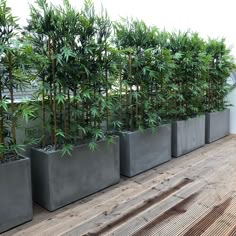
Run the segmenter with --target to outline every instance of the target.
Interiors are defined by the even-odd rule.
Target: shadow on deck
[[[57,236],[61,235],[88,236],[94,235],[145,236],[165,235],[172,236],[197,236],[202,235],[221,236],[236,236],[236,136],[231,135],[179,158],[150,170],[144,173],[129,179],[123,178],[119,184],[74,203],[67,206],[54,212],[49,212],[36,205],[34,208],[34,220],[1,235],[5,236]]]

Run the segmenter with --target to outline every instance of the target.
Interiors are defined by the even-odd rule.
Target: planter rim
[[[192,117],[188,117],[187,119],[181,119],[173,121],[171,122],[173,123],[178,122],[185,121],[197,118],[202,117],[206,116],[205,115],[205,113],[203,114]]]
[[[1,163],[3,164],[0,163],[0,167],[3,166],[5,166],[20,162],[27,161],[25,160],[29,160],[31,159],[21,154],[19,154],[17,155],[22,157],[22,158],[17,160],[13,160],[8,162]]]
[[[117,133],[125,134],[136,133],[141,132],[145,132],[149,130],[153,129],[153,128],[147,128],[141,131],[139,130],[129,131],[121,131]],[[172,123],[167,123],[165,124],[159,125],[154,127],[154,131],[155,133],[156,130],[155,129],[159,129],[157,128],[162,127],[170,126],[171,124]]]
[[[230,108],[225,108],[225,109],[218,111],[210,112],[206,112],[206,114],[220,113],[230,110]]]
[[[54,154],[62,151],[61,150],[61,149],[56,150],[46,151],[40,148],[35,147],[31,147],[31,149],[39,151],[42,153],[44,153],[48,155]],[[81,148],[87,146],[88,146],[89,143],[87,141],[86,143],[75,145],[74,148]],[[105,138],[97,141],[95,142],[97,143],[105,142],[108,140]],[[115,135],[113,135],[111,136],[115,139],[119,139],[119,136]]]

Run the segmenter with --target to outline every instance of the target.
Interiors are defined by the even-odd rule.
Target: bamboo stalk
[[[126,128],[129,129],[129,123],[128,110],[129,106],[128,95],[128,91],[127,84],[125,85],[125,89],[126,103],[126,115],[127,113],[126,118]]]
[[[86,107],[85,115],[86,119],[86,124],[88,127],[89,123],[89,111],[90,107],[87,101],[87,98],[85,103]],[[86,103],[87,103],[87,104],[86,105]]]
[[[56,150],[57,142],[57,138],[56,134],[57,128],[57,120],[56,105],[56,99],[57,89],[55,80],[55,76],[54,71],[53,73],[53,118],[54,134],[54,145]],[[54,65],[54,61],[53,64],[53,72],[55,69]]]
[[[108,130],[109,126],[109,110],[107,106],[106,108],[106,130]],[[106,72],[106,103],[108,103],[108,87],[107,89],[108,83],[108,75],[107,68],[105,74]]]
[[[70,101],[71,103],[70,98],[70,91],[68,88],[67,93],[68,107],[68,119],[67,117],[68,121],[68,130],[70,130],[71,124],[71,115],[70,114],[71,110],[71,106]]]
[[[4,130],[2,129],[4,129],[3,122],[4,117],[3,116],[3,109],[0,105],[0,144],[4,144],[4,138],[3,134]],[[2,92],[3,88],[1,78],[0,80],[0,100],[2,100]],[[4,153],[0,153],[0,160],[4,160]]]
[[[176,100],[175,98],[174,105],[175,112],[176,111],[179,111],[179,108],[177,102],[177,98]],[[176,77],[175,76],[174,82],[178,89],[179,92],[179,89]],[[176,112],[175,116],[177,121],[178,117],[179,119],[178,114],[177,112]],[[175,97],[176,99],[177,92],[175,90],[174,94],[175,92]],[[187,105],[186,108],[187,110]]]
[[[105,74],[106,88],[106,92],[105,90],[106,96],[106,105],[108,102],[108,74],[107,61],[106,62],[105,69]],[[109,128],[109,111],[107,106],[106,108],[106,128],[107,132]],[[107,50],[105,47],[105,53],[106,59],[107,60]],[[106,45],[106,42],[105,43]]]
[[[136,94],[137,92],[136,97],[136,127],[138,127],[139,121],[139,102],[138,98],[139,90],[139,85],[137,80],[136,87]]]
[[[122,69],[120,64],[119,77],[119,94],[120,106],[119,110],[120,114],[119,113],[120,118],[120,122],[122,122]]]
[[[155,84],[155,110],[157,113],[158,109],[158,95],[157,97],[158,89],[158,85],[156,81]],[[162,92],[162,94],[163,94],[163,93]],[[161,105],[162,107],[162,104]]]
[[[85,109],[86,107],[84,100],[84,97],[81,101],[80,105],[81,107],[81,117],[80,122],[82,127],[83,125],[83,129],[85,125],[86,115]],[[84,76],[82,76],[80,87],[81,91],[85,90],[84,89],[83,83],[84,79]],[[85,135],[83,131],[82,134],[82,139],[84,139]]]
[[[54,137],[54,143],[53,143],[55,147],[55,151],[57,148],[57,138],[56,134],[57,128],[57,120],[56,103],[56,98],[57,90],[55,74],[55,59],[52,59],[51,57],[52,67],[52,78],[53,94],[53,121]],[[54,47],[54,39],[52,42],[52,47]]]
[[[79,118],[77,113],[78,107],[78,103],[76,99],[74,99],[74,104],[73,105],[76,111],[75,119],[76,125],[75,123],[76,127],[77,127],[79,123]],[[73,90],[73,94],[74,98],[77,96],[77,86],[75,83]],[[79,129],[77,129],[77,131],[76,135],[79,136]]]
[[[209,88],[208,91],[209,91],[208,95],[209,93],[208,97],[209,95],[208,100],[208,108],[210,112],[211,109],[211,98],[212,90],[211,81],[212,83],[211,78],[209,78]]]
[[[51,110],[50,118],[50,122],[54,123],[53,122],[53,113],[52,115],[53,109],[53,95],[52,91],[53,91],[52,81],[51,80],[49,85],[50,87],[50,91],[49,95],[50,99],[49,97],[50,103],[50,112]],[[55,129],[51,128],[51,143],[53,146],[54,142],[54,137],[55,135],[54,130]]]
[[[66,107],[66,103],[63,103],[63,110],[64,116],[63,114],[64,129],[65,140],[68,140],[68,130],[67,126],[68,128],[67,122]],[[64,90],[64,94],[66,94],[65,88]]]
[[[52,92],[53,88],[52,83],[51,79],[49,85],[50,87],[49,97],[50,103],[50,108],[52,112],[53,110],[53,94]],[[51,56],[52,58],[51,51],[51,40],[49,36],[48,43],[48,54],[50,63],[52,64],[52,61]],[[51,128],[51,143],[53,146],[54,142],[54,139],[55,135],[54,128]],[[53,115],[50,114],[51,122],[53,119]],[[51,73],[50,78],[53,79],[51,78],[53,77]]]
[[[130,52],[129,59],[129,73],[130,83],[131,81],[130,86],[130,126],[132,132],[133,129],[133,109],[132,94],[132,56]]]
[[[154,101],[153,96],[153,82],[151,79],[151,82],[149,94],[151,107],[153,106],[153,99]]]
[[[141,118],[142,119],[140,119],[143,125],[144,125],[145,121],[144,112],[144,106],[141,106],[141,112],[140,110]],[[144,92],[145,87],[144,89],[141,85],[140,90],[142,95],[142,99],[141,97],[142,101],[146,100],[146,96],[143,94],[147,94]]]
[[[133,109],[132,94],[132,85],[130,85],[130,126],[132,132],[133,130]]]
[[[96,86],[94,82],[93,84],[93,101],[95,101],[96,97]],[[97,123],[96,121],[97,121],[95,116],[92,123],[95,128]]]
[[[9,93],[10,91],[10,95],[11,105],[10,103],[12,117],[11,120],[11,127],[12,141],[13,145],[16,145],[16,129],[15,116],[14,111],[15,113],[14,97],[13,88],[13,83],[12,64],[12,56],[9,52],[8,56],[9,62],[9,69],[8,67],[9,73],[10,86]],[[16,158],[17,154],[18,153],[14,152],[14,158]]]
[[[59,110],[60,110],[59,114],[60,116],[59,121],[60,119],[60,124],[62,124],[63,120],[63,106],[65,106],[61,103],[60,102]],[[60,83],[59,85],[59,94],[63,93],[62,92],[62,87]]]
[[[42,147],[45,147],[46,143],[45,136],[46,138],[46,130],[45,126],[46,122],[46,117],[45,102],[45,89],[44,91],[45,85],[45,79],[44,77],[42,83],[43,83],[42,87],[43,85],[42,100]]]
[[[101,96],[101,89],[99,85],[99,87],[98,94],[100,98]],[[99,106],[98,104],[99,111],[100,113],[101,109],[101,102],[99,99]],[[99,124],[100,125],[98,121],[97,128],[99,128]]]
[[[89,126],[92,127],[92,119],[91,106],[91,98],[88,105],[88,114],[89,122]],[[91,86],[91,80],[89,76],[89,86]]]

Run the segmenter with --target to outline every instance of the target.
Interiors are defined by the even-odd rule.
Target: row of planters
[[[30,6],[30,16],[27,27],[21,29],[4,0],[0,0],[0,187],[1,191],[0,212],[0,233],[32,219],[32,192],[33,200],[51,212],[70,203],[119,182],[121,174],[130,177],[177,157],[229,134],[229,111],[224,100],[228,90],[226,80],[235,65],[223,40],[204,40],[196,33],[187,32],[169,33],[147,26],[144,22],[136,20],[125,20],[118,22],[111,22],[106,12],[96,13],[92,1],[86,1],[80,11],[73,9],[67,0],[62,7],[48,4],[46,0],[36,0],[35,4]],[[23,89],[36,79],[39,87],[34,100],[17,103],[14,98],[14,89]],[[29,132],[25,129],[29,141],[24,143],[18,141],[19,131],[22,132],[22,117],[27,123],[41,124]],[[7,90],[10,97],[4,96]]]

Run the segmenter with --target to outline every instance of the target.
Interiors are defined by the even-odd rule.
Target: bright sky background
[[[233,46],[233,53],[236,57],[236,29],[235,24],[236,18],[235,7],[236,3],[235,0],[94,0],[96,8],[99,9],[102,4],[107,10],[112,19],[116,20],[121,16],[123,17],[132,16],[139,19],[143,19],[147,24],[154,25],[161,29],[165,28],[167,30],[185,30],[190,29],[199,32],[201,36],[205,37],[209,36],[214,38],[219,37],[225,37],[228,46]],[[13,13],[21,18],[21,23],[24,25],[29,14],[29,10],[28,3],[33,3],[35,0],[8,0],[8,5],[12,7]],[[78,8],[82,6],[84,0],[70,0],[72,5]],[[50,0],[54,4],[58,4],[62,3],[62,0]]]

